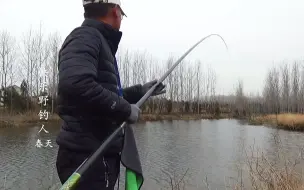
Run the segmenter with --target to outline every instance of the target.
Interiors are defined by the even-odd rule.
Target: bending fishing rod
[[[73,190],[76,186],[80,179],[82,175],[90,169],[94,163],[103,153],[105,151],[116,136],[127,124],[126,120],[125,123],[124,121],[120,126],[120,127],[115,130],[103,143],[93,154],[83,161],[83,162],[61,187],[60,190]],[[147,93],[135,104],[139,107],[141,107],[145,102],[152,94],[158,85],[164,81],[168,76],[189,53],[197,46],[206,39],[212,36],[217,36],[221,38],[225,45],[228,51],[228,47],[224,39],[218,34],[211,34],[199,40],[196,44],[195,44],[177,60],[173,66],[158,80],[156,84],[149,89]]]

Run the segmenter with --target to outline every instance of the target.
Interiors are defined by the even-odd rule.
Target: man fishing
[[[58,95],[58,113],[63,121],[60,132],[56,140],[59,147],[56,164],[57,170],[61,183],[64,183],[75,170],[81,165],[83,161],[93,153],[114,130],[123,122],[135,123],[139,119],[140,109],[135,104],[157,81],[155,80],[142,85],[140,84],[130,87],[122,89],[115,55],[122,35],[120,31],[121,20],[125,14],[121,7],[120,0],[109,0],[105,1],[99,0],[83,0],[84,12],[84,20],[81,26],[73,30],[66,38],[59,53],[58,68],[59,72]],[[123,143],[123,132],[112,143],[110,147],[85,176],[82,177],[76,188],[78,190],[91,190],[114,189],[119,173],[120,167],[120,155]],[[161,82],[152,95],[159,95],[165,93],[165,86]]]

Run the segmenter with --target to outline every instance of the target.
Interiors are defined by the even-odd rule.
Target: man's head
[[[104,22],[110,25],[115,29],[119,30],[121,25],[121,21],[124,15],[125,16],[126,16],[121,7],[121,3],[120,0],[83,0],[84,12],[85,10],[84,17],[86,18],[90,18],[99,20]]]

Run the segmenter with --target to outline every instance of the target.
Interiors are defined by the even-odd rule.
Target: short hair
[[[97,18],[108,16],[107,15],[110,9],[115,7],[117,5],[110,3],[91,3],[84,6],[84,18],[98,19]]]

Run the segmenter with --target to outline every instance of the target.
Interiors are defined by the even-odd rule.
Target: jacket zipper
[[[104,158],[103,156],[103,163],[105,167],[105,177],[106,185],[107,189],[109,185],[108,174],[108,165],[105,159]]]

